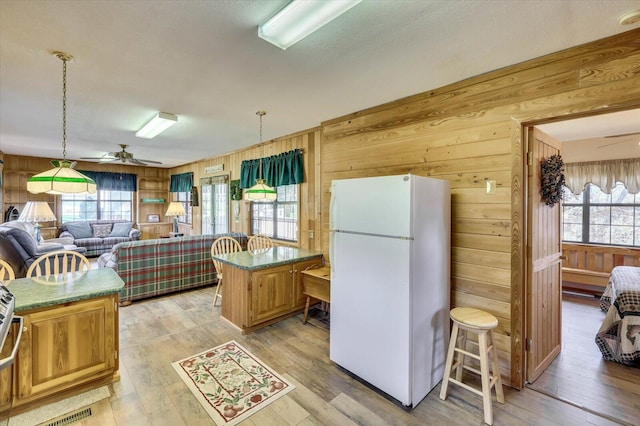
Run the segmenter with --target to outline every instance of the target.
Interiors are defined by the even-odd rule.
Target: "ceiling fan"
[[[622,143],[629,143],[630,141],[634,142],[636,141],[629,137],[634,136],[640,136],[640,133],[636,132],[631,132],[633,133],[620,134],[616,135],[604,136],[604,139],[611,139],[609,138],[618,139],[622,139],[617,141],[611,142],[597,147],[600,148],[605,148],[614,145]]]
[[[139,165],[147,165],[148,163],[157,164],[162,164],[161,162],[150,160],[138,159],[134,158],[133,154],[125,150],[129,146],[125,144],[119,144],[122,149],[121,151],[113,152],[109,152],[101,157],[81,157],[81,159],[92,160],[98,160],[101,162],[114,162],[119,160],[123,163],[129,163]]]

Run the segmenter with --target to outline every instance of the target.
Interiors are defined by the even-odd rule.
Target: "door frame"
[[[521,389],[525,386],[527,359],[526,343],[527,335],[527,294],[530,284],[527,277],[527,269],[531,261],[531,254],[527,253],[528,215],[528,192],[526,138],[529,128],[543,124],[630,110],[640,108],[640,104],[635,103],[617,108],[607,108],[540,119],[536,117],[518,117],[512,116],[511,125],[512,168],[511,215],[511,282],[512,286],[511,299],[511,386],[517,389]]]

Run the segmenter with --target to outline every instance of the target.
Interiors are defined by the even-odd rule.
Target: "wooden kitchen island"
[[[16,360],[12,366],[2,371],[0,375],[0,409],[13,402],[12,414],[31,409],[43,403],[71,396],[118,380],[119,376],[118,352],[119,348],[118,319],[118,297],[124,283],[114,270],[106,268],[65,275],[16,279],[4,284],[15,297],[15,314],[24,318],[23,332]],[[10,332],[8,339],[15,338]]]
[[[303,311],[306,300],[301,281],[301,272],[310,267],[321,265],[323,261],[323,253],[300,248],[279,246],[268,249],[218,255],[214,257],[222,263],[223,280],[221,317],[237,328],[244,334],[284,319]]]

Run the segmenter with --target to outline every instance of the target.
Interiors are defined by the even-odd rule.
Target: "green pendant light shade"
[[[27,190],[33,194],[42,193],[56,194],[75,193],[84,193],[95,194],[97,189],[95,181],[73,169],[76,163],[66,160],[52,160],[51,163],[54,168],[33,176],[27,181]]]
[[[52,54],[63,62],[63,159],[50,161],[54,168],[33,176],[27,180],[27,190],[32,193],[66,194],[69,193],[83,193],[96,194],[96,184],[94,180],[73,169],[76,163],[66,159],[66,69],[67,61],[73,60],[73,56],[63,52],[56,52]]]
[[[256,184],[245,191],[245,198],[252,201],[273,201],[277,200],[277,193],[275,189],[267,185],[265,181],[262,177],[262,157],[260,160],[259,172],[259,176],[256,180]],[[260,117],[260,142],[262,142],[262,117],[267,113],[263,111],[259,111],[255,113]]]

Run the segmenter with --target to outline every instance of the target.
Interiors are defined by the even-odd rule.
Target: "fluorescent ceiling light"
[[[320,28],[361,2],[361,0],[334,0],[328,1],[306,0],[293,0],[268,21],[257,28],[259,37],[279,47],[284,50]]]
[[[162,112],[160,112],[155,116],[138,131],[135,135],[141,138],[151,139],[176,123],[179,118],[175,115],[171,114]]]

